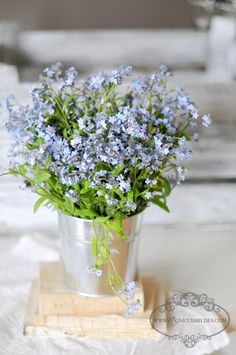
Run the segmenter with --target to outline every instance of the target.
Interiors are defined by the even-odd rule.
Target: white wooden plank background
[[[28,62],[40,65],[60,60],[66,62],[80,64],[83,68],[88,67],[109,67],[118,64],[130,63],[144,69],[148,67],[163,63],[167,65],[187,68],[193,66],[197,67],[203,66],[206,60],[207,48],[207,33],[191,30],[127,30],[118,29],[120,30],[99,30],[95,31],[91,30],[69,31],[41,31],[23,32],[19,34],[18,43],[18,48],[23,59],[28,60]],[[191,47],[191,51],[185,50]]]
[[[2,51],[4,59],[8,57],[10,61],[21,65],[20,76],[24,81],[32,80],[39,72],[39,67],[58,60],[67,63],[72,63],[80,68],[81,72],[86,73],[92,69],[102,69],[119,64],[128,63],[133,65],[142,72],[161,63],[165,63],[172,69],[181,70],[179,77],[189,80],[189,76],[196,81],[213,81],[230,80],[236,73],[235,59],[236,55],[236,47],[234,40],[235,23],[233,19],[214,16],[212,20],[212,25],[209,33],[190,29],[178,29],[172,30],[168,29],[144,30],[137,29],[97,30],[39,31],[25,31],[21,32],[13,25],[11,30],[3,31],[2,36]]]

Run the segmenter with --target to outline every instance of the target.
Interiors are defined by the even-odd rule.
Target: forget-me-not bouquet
[[[85,80],[80,79],[76,70],[72,67],[65,69],[59,62],[44,70],[40,80],[40,84],[31,90],[31,102],[27,105],[19,105],[12,96],[5,103],[9,112],[7,127],[14,138],[10,151],[10,160],[9,173],[23,177],[25,188],[33,190],[39,197],[34,206],[34,212],[42,205],[52,207],[68,215],[100,223],[119,234],[121,238],[126,238],[122,228],[123,221],[128,217],[144,211],[152,202],[168,212],[167,199],[171,192],[171,172],[175,169],[178,181],[184,180],[185,170],[180,162],[191,158],[191,147],[189,143],[192,138],[197,139],[197,124],[200,119],[205,127],[212,123],[209,115],[200,116],[196,107],[188,95],[182,89],[168,90],[167,82],[171,74],[164,65],[158,68],[157,72],[146,77],[135,79],[125,93],[120,88],[125,78],[132,75],[132,68],[128,66],[121,66],[108,73],[99,72]],[[101,276],[101,265],[111,262],[115,250],[110,249],[108,232],[102,238],[95,235],[92,241],[92,252],[95,258],[95,265],[88,265],[89,271]],[[136,283],[131,282],[119,292],[127,301],[137,288]],[[113,269],[108,282],[114,288],[120,288],[122,281]],[[131,313],[138,307],[138,302],[127,302]]]

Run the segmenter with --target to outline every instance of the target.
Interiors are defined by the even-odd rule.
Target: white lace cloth
[[[31,236],[26,235],[16,238],[9,237],[9,242],[4,237],[0,242],[0,355],[34,355],[38,354],[47,355],[116,355],[155,355],[159,354],[164,355],[183,355],[187,354],[194,355],[209,354],[218,349],[226,346],[229,342],[228,335],[224,332],[215,337],[210,341],[201,341],[192,349],[187,349],[182,343],[175,341],[171,341],[165,338],[160,342],[141,340],[96,340],[88,338],[62,337],[27,337],[23,336],[23,328],[24,310],[31,284],[31,280],[37,276],[38,270],[38,262],[43,260],[48,261],[58,259],[58,244],[54,238],[50,238],[44,235],[37,235]]]

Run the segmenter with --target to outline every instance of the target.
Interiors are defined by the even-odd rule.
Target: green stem
[[[66,127],[64,127],[70,129],[70,127],[67,120],[68,119],[64,112],[64,111],[58,99],[57,98],[57,93],[52,89],[51,88],[53,95],[54,93],[54,99],[64,119],[63,118],[62,123],[64,123]]]

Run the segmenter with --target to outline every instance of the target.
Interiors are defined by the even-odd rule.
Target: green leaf
[[[156,197],[155,196],[152,200],[152,202],[160,207],[167,212],[170,212],[168,207],[167,207],[166,203],[162,201]]]
[[[109,260],[109,249],[105,246],[102,244],[101,246],[100,244],[99,251],[101,253],[101,257],[105,260]]]
[[[64,128],[63,131],[63,135],[66,139],[67,137],[67,128]]]
[[[170,195],[171,191],[171,186],[169,182],[166,178],[162,178],[164,184],[165,196],[168,197]]]
[[[75,99],[76,95],[75,94],[71,94],[71,96],[70,94],[64,102],[62,108],[63,112],[67,107],[69,103],[70,104],[74,97]]]
[[[101,268],[99,267],[101,266],[107,262],[107,260],[103,258],[99,258],[96,262],[96,263],[95,267],[97,268]]]
[[[103,162],[99,162],[96,166],[96,171],[105,170],[110,171],[111,169],[108,163]]]
[[[146,179],[147,176],[149,171],[148,169],[145,169],[141,170],[141,172],[138,176],[138,180],[142,179]]]
[[[122,229],[123,221],[123,219],[114,219],[113,221],[109,223],[110,228],[117,234],[121,237],[124,237],[125,239],[126,236]]]
[[[98,214],[92,209],[81,209],[83,210],[79,210],[78,212],[81,218],[93,218],[97,216]]]
[[[128,194],[127,198],[128,196],[128,202],[132,203],[133,201],[134,192],[132,189]]]
[[[115,168],[117,169],[112,170],[112,174],[118,175],[123,169],[124,171],[125,166],[121,166],[119,167]]]
[[[50,155],[48,155],[45,163],[45,168],[48,169],[50,165],[52,159]]]
[[[41,196],[35,203],[33,208],[33,212],[36,213],[39,208],[43,203],[44,202],[48,199],[47,198],[46,196]]]
[[[41,171],[41,173],[40,171],[37,177],[36,176],[36,181],[39,182],[44,182],[48,180],[51,176],[51,174],[45,171]]]
[[[108,216],[98,216],[97,218],[96,216],[95,223],[102,223],[106,224],[109,220],[110,217]]]
[[[36,143],[38,146],[45,144],[45,140],[42,138],[37,138]]]
[[[25,165],[20,165],[18,166],[18,170],[20,174],[20,175],[25,176],[27,171],[26,170],[24,166]]]
[[[125,200],[126,199],[124,195],[122,193],[118,188],[114,188],[113,191],[122,199],[120,200]]]
[[[85,180],[83,183],[83,186],[80,192],[80,193],[85,194],[90,190],[89,184],[90,186],[90,181],[89,180]]]
[[[14,169],[10,168],[9,171],[10,174],[14,175],[18,175],[18,171]]]
[[[96,257],[97,255],[98,257],[98,237],[96,236],[95,235],[92,239],[92,255]]]

